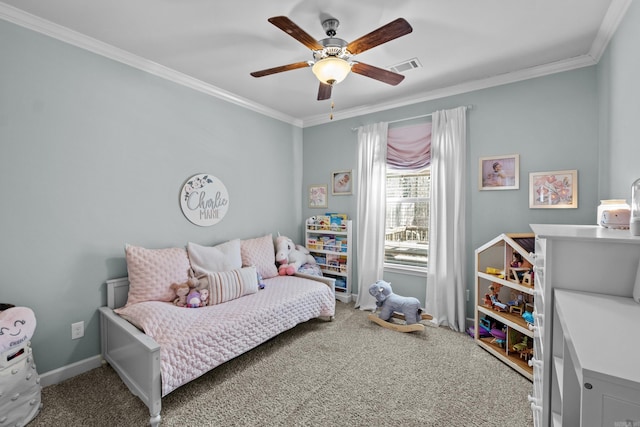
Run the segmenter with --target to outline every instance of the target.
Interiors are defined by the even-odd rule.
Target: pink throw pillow
[[[278,270],[275,264],[275,249],[272,235],[269,234],[259,238],[241,240],[241,250],[242,264],[244,267],[255,266],[258,273],[265,279],[278,276]]]
[[[172,283],[182,283],[188,280],[191,267],[186,249],[182,248],[148,249],[127,244],[125,249],[129,282],[129,289],[127,306],[144,301],[172,301],[175,297],[175,293],[170,287]]]

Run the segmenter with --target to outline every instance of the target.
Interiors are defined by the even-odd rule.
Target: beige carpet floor
[[[527,396],[531,391],[531,382],[480,348],[467,335],[429,325],[422,332],[402,333],[382,328],[367,319],[367,312],[354,309],[352,305],[337,302],[336,319],[332,322],[314,320],[301,324],[169,394],[162,401],[162,426],[169,426],[530,426],[534,425]],[[42,390],[43,409],[28,426],[145,426],[149,419],[148,409],[124,385],[112,368],[106,365]]]

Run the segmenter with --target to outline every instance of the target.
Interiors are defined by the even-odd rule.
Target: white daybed
[[[150,301],[134,304],[128,312],[137,315],[142,330],[115,313],[113,309],[125,306],[128,293],[128,278],[107,281],[107,306],[100,308],[102,357],[111,365],[131,391],[143,401],[150,411],[150,425],[155,426],[160,424],[161,398],[182,385],[298,324],[314,318],[334,318],[335,301],[333,279],[320,277],[302,275],[298,276],[279,276],[265,280],[265,290],[217,305],[194,309],[179,307],[167,302]],[[188,369],[175,369],[181,365]]]
[[[227,361],[238,356],[298,324],[314,318],[333,318],[335,311],[335,279],[298,273],[293,276],[279,276],[275,267],[274,250],[271,235],[260,238],[242,241],[234,240],[209,249],[189,243],[189,256],[184,248],[152,250],[128,245],[126,249],[128,277],[107,281],[107,306],[99,308],[101,333],[101,349],[104,360],[112,366],[133,394],[139,397],[149,409],[151,426],[160,424],[161,398],[178,388]],[[175,294],[168,284],[185,281],[188,270],[198,272],[203,266],[211,268],[221,265],[240,267],[241,263],[252,267],[209,273],[209,289],[212,297],[208,305],[196,308],[188,308],[173,304]],[[257,290],[256,271],[264,278],[265,289]]]

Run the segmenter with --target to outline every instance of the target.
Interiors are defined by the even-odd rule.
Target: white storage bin
[[[1,354],[0,365],[0,426],[23,426],[32,420],[38,413],[41,407],[41,388],[40,381],[33,358],[29,341],[19,349],[11,349]]]

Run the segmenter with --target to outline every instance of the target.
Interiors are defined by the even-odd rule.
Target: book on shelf
[[[317,264],[322,266],[325,265],[326,265],[326,257],[325,257],[321,255],[314,255],[314,258]]]
[[[348,242],[346,237],[340,236],[336,236],[335,239],[335,245],[336,249],[334,249],[338,252],[347,252],[347,246]]]
[[[347,221],[348,217],[347,214],[327,212],[325,216],[329,216],[330,229],[336,231],[345,230]]]

